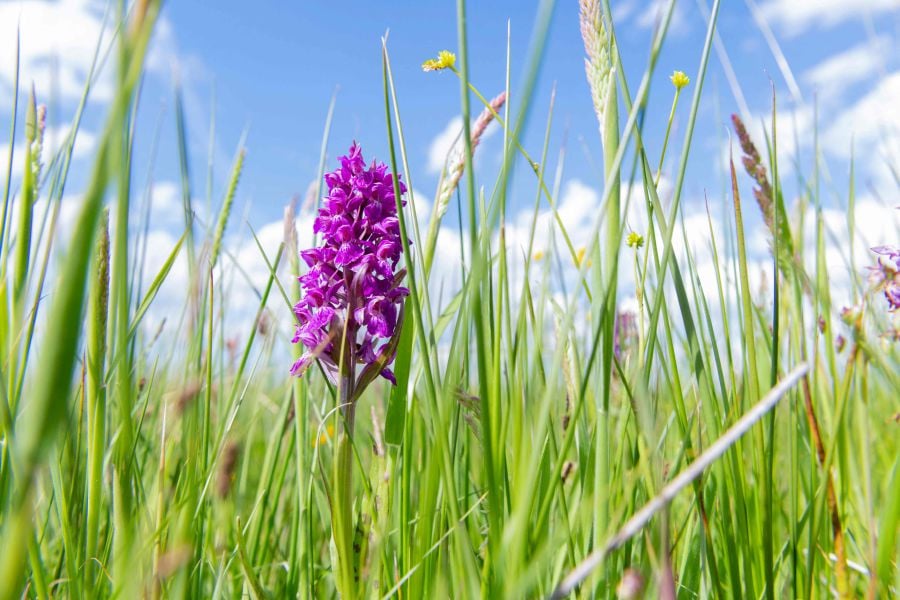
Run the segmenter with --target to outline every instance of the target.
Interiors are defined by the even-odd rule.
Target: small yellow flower
[[[537,262],[540,262],[545,256],[545,252],[541,250],[537,250],[533,255],[533,260]]]
[[[586,252],[586,247],[580,247],[576,253],[575,260],[576,266],[580,267],[584,259]]]
[[[325,430],[320,433],[318,437],[312,441],[313,448],[319,447],[325,445],[334,435],[334,426],[330,424],[326,426]]]
[[[644,237],[636,232],[632,231],[626,238],[626,243],[628,247],[635,248],[641,248],[644,243]]]
[[[438,58],[426,60],[422,65],[423,70],[427,72],[433,71],[437,71],[449,68],[454,68],[456,59],[455,54],[447,50],[443,50],[438,53]]]
[[[679,90],[688,85],[690,81],[689,77],[682,71],[676,71],[671,75],[670,79],[674,86]]]

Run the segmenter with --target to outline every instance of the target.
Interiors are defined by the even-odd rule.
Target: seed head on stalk
[[[608,109],[608,103],[610,80],[613,75],[609,36],[603,21],[598,0],[580,0],[580,29],[584,44],[586,56],[584,60],[586,77],[590,88],[593,104],[602,133],[606,126],[606,113]]]
[[[450,166],[441,181],[436,201],[435,215],[438,219],[444,216],[448,208],[451,197],[463,176],[465,165],[465,158],[461,144],[456,146],[455,150],[451,157]],[[479,144],[488,126],[499,112],[506,101],[507,93],[503,91],[493,98],[474,122],[470,131],[471,146],[473,153]]]

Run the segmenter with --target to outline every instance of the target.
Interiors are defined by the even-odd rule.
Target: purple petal
[[[393,372],[388,368],[384,368],[380,373],[380,375],[389,381],[392,385],[396,386],[397,382],[396,378]]]

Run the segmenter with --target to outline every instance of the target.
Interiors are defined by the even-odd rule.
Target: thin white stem
[[[624,524],[620,530],[601,547],[591,553],[568,574],[552,593],[551,598],[556,599],[566,597],[603,562],[608,555],[640,531],[650,520],[654,514],[669,504],[679,492],[701,475],[703,471],[719,458],[764,415],[775,406],[809,369],[807,363],[801,363],[792,371],[748,412],[712,444],[689,466],[666,485],[659,494],[648,502]]]

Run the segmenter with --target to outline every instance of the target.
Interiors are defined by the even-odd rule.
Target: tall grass
[[[437,190],[441,203],[422,230],[412,191],[400,218],[409,291],[394,367],[399,385],[374,384],[360,397],[353,437],[341,435],[341,398],[319,370],[290,380],[285,349],[293,328],[298,251],[297,202],[286,207],[284,241],[273,255],[256,243],[268,273],[242,347],[229,347],[222,327],[231,307],[224,281],[236,269],[226,234],[242,170],[259,168],[240,145],[216,216],[207,226],[195,216],[185,120],[178,89],[175,101],[184,212],[184,233],[156,273],[146,274],[147,213],[133,202],[134,147],[147,143],[135,129],[143,62],[160,4],[150,0],[119,16],[117,85],[71,236],[55,235],[79,119],[56,156],[44,155],[38,90],[25,101],[25,156],[12,155],[22,104],[14,98],[0,237],[0,357],[0,597],[335,597],[528,597],[576,595],[586,597],[889,597],[898,594],[897,537],[900,520],[900,453],[896,420],[900,354],[880,297],[857,284],[855,308],[834,306],[817,160],[793,203],[779,180],[776,104],[761,140],[739,127],[735,134],[749,178],[732,159],[729,190],[713,200],[729,209],[720,231],[708,220],[715,286],[705,289],[684,221],[683,196],[720,4],[712,5],[702,51],[685,90],[657,86],[674,97],[660,156],[644,145],[644,118],[651,85],[668,79],[656,69],[675,3],[665,5],[640,82],[625,77],[608,3],[580,2],[589,77],[603,150],[601,202],[586,249],[578,250],[558,211],[563,151],[554,165],[552,104],[540,153],[524,145],[552,15],[553,0],[540,1],[519,89],[510,89],[510,55],[504,83],[472,81],[465,0],[458,0],[458,63],[440,77],[457,78],[464,129]],[[414,189],[402,123],[407,82],[394,80],[387,40],[382,46],[387,162]],[[187,263],[190,281],[168,353],[142,322],[180,260]],[[460,215],[461,281],[447,282],[433,265],[446,215]],[[757,268],[748,252],[748,214],[761,208],[771,246],[765,290],[750,282]],[[527,237],[508,237],[513,172],[524,172],[535,199]],[[490,120],[503,130],[502,161],[495,174],[474,170],[475,145]],[[625,242],[630,214],[644,215],[643,243]],[[318,180],[326,170],[333,100],[324,126]],[[851,177],[846,247],[853,248],[855,193]],[[639,300],[631,330],[621,301],[633,292]],[[661,172],[672,172],[674,192],[662,195]],[[13,180],[13,160],[23,164],[21,181]],[[675,116],[688,127],[672,135]],[[633,291],[622,277],[634,271]]]

